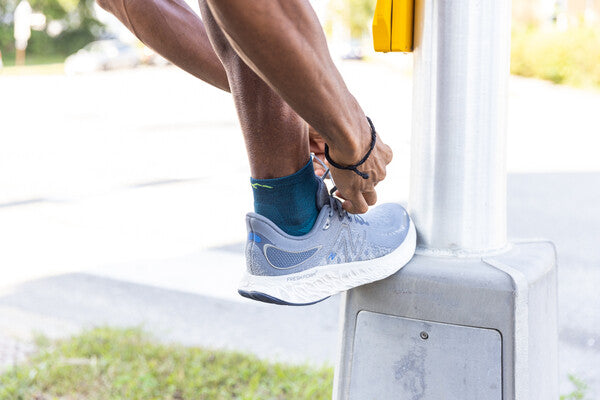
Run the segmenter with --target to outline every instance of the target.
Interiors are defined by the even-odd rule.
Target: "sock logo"
[[[305,262],[313,256],[322,246],[318,246],[308,250],[296,252],[292,252],[280,249],[270,244],[264,244],[263,251],[265,257],[271,266],[277,269],[291,269]]]
[[[251,185],[254,189],[258,189],[260,187],[268,189],[273,189],[273,187],[268,185],[264,185],[259,183],[251,183]]]

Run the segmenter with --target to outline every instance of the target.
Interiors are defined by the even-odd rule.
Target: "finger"
[[[310,151],[316,154],[325,156],[324,155],[325,145],[325,143],[321,137],[310,127],[309,132],[309,147]]]
[[[324,142],[322,143],[314,141],[312,140],[313,139],[309,140],[309,147],[310,151],[324,158]]]
[[[377,201],[377,195],[376,191],[371,191],[369,192],[363,193],[363,196],[367,204],[370,206],[374,205]]]
[[[316,175],[321,176],[325,173],[325,171],[321,165],[315,162],[314,164],[313,162],[314,171]]]
[[[368,211],[368,206],[362,194],[358,192],[354,194],[354,196],[343,202],[343,209],[351,213],[356,214],[362,214]]]
[[[393,158],[393,153],[392,148],[386,145],[388,151],[386,153],[387,157],[386,158],[386,164],[392,163],[391,162]]]
[[[345,198],[344,195],[338,190],[335,192],[335,196],[341,198],[341,199],[346,200],[346,196]]]
[[[377,184],[385,179],[387,175],[386,167],[384,166],[383,166],[379,173],[374,173],[372,174],[373,180],[372,178],[373,186],[374,188]]]
[[[313,152],[316,158],[317,158],[324,163],[327,163],[324,153],[316,151],[312,151],[311,149],[311,152]]]
[[[392,161],[393,157],[393,152],[391,148],[387,145],[384,143],[378,143],[377,150],[378,155],[379,155],[385,164],[386,165],[390,163]]]
[[[314,142],[317,143],[318,143],[324,146],[324,141],[320,134],[309,125],[309,131],[308,129],[309,135],[309,139]]]

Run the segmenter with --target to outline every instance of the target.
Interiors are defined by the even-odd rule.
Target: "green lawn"
[[[28,66],[35,66],[47,64],[56,64],[63,63],[66,57],[61,55],[27,55],[25,64]],[[3,53],[3,61],[4,67],[11,67],[15,65],[15,57],[14,53],[6,54]]]
[[[224,400],[230,399],[245,400],[310,400],[331,399],[333,370],[327,367],[319,368],[263,362],[255,357],[238,353],[160,344],[139,329],[97,328],[73,337],[57,341],[51,341],[42,337],[37,340],[38,351],[25,363],[0,374],[0,400],[177,400],[199,399]],[[559,400],[588,400],[586,383],[573,376],[568,376],[574,388],[571,393],[561,396]]]
[[[28,362],[0,375],[0,400],[49,400],[53,399],[70,400],[141,399],[145,400],[160,399],[238,399],[242,400],[293,399],[331,399],[333,372],[331,368],[316,368],[263,362],[252,356],[237,353],[159,344],[139,329],[125,329],[98,328],[71,338],[54,342],[42,338],[38,340],[38,352],[32,356]]]

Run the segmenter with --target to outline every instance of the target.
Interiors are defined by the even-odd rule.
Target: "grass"
[[[587,384],[573,375],[569,375],[569,381],[573,384],[574,388],[573,392],[569,394],[560,396],[560,400],[587,400],[587,392],[588,388]]]
[[[141,399],[145,400],[160,399],[184,400],[191,399],[238,399],[242,400],[293,399],[327,399],[331,398],[333,373],[331,368],[315,368],[264,362],[254,357],[238,353],[159,344],[139,329],[124,329],[98,328],[68,339],[52,341],[42,338],[38,339],[38,350],[28,362],[3,373],[0,377],[0,400],[54,400]]]
[[[48,64],[59,64],[63,63],[66,57],[61,55],[30,55],[28,54],[26,58],[25,66],[36,66]],[[15,66],[15,54],[11,53],[7,54],[3,53],[3,61],[4,67],[11,67]]]
[[[139,329],[97,328],[67,339],[52,341],[42,337],[37,339],[38,351],[25,363],[0,374],[0,400],[142,400],[234,399],[245,400],[309,400],[329,399],[332,391],[333,369],[324,367],[319,369],[305,366],[293,366],[277,363],[268,363],[251,356],[238,353],[160,344]],[[587,400],[588,386],[581,380],[570,374],[569,379],[575,388],[571,393],[560,396],[560,400]]]
[[[559,84],[565,84],[580,87],[593,87],[600,88],[600,27],[589,27],[581,26],[562,31],[552,27],[547,28],[517,27],[513,28],[511,51],[511,73],[518,75],[539,78]]]

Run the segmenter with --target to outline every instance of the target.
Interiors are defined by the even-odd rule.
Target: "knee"
[[[237,55],[226,37],[225,33],[215,19],[213,14],[208,5],[208,0],[200,0],[199,3],[203,23],[208,34],[213,48],[221,60],[226,64],[233,62],[237,59]]]
[[[234,50],[231,45],[227,40],[221,33],[220,37],[214,37],[212,42],[213,48],[225,66],[230,65],[234,65],[238,64],[242,62],[238,54]]]
[[[144,1],[132,0],[95,0],[100,7],[114,15],[123,22],[123,20],[133,8],[134,11],[143,10]]]

